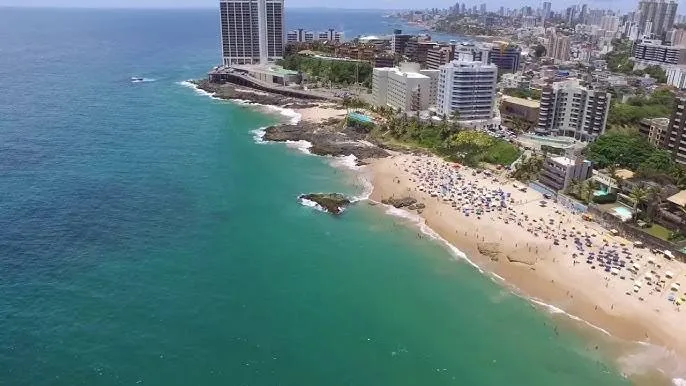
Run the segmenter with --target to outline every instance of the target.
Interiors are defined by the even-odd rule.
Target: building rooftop
[[[551,157],[551,161],[552,161],[561,165],[566,166],[571,166],[575,164],[575,161],[569,158],[561,156],[557,156],[559,157]]]
[[[540,106],[540,102],[536,100],[532,100],[518,97],[508,96],[506,95],[502,97],[502,101],[506,101],[510,103],[521,105],[526,107],[535,108],[539,108]]]
[[[686,206],[686,190],[682,190],[682,191],[667,198],[667,200],[677,205],[682,207]]]

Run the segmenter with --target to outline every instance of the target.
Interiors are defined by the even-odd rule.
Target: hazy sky
[[[114,8],[209,8],[216,7],[219,2],[218,0],[0,0],[0,6],[39,6],[62,7]],[[359,9],[368,8],[399,9],[424,7],[432,7],[445,8],[455,3],[455,0],[381,0],[377,1],[361,0],[286,0],[286,7],[302,7],[325,6],[333,8],[350,8]],[[594,8],[630,10],[635,8],[638,0],[551,0],[554,9],[559,9],[574,4],[585,3]],[[462,0],[469,5],[477,5],[481,3],[486,3],[490,9],[496,10],[499,6],[512,7],[520,7],[527,4],[537,7],[543,0],[529,0],[513,2],[509,0]]]

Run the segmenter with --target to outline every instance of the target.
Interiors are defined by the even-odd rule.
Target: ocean
[[[300,193],[324,191],[363,195],[363,185],[344,169],[331,166],[335,160],[307,155],[289,146],[256,142],[254,131],[277,120],[241,105],[214,100],[183,85],[184,80],[201,77],[219,61],[218,17],[215,11],[0,9],[0,385],[78,385],[445,385],[608,386],[628,384],[619,371],[573,328],[558,328],[554,317],[513,294],[442,245],[380,207],[358,202],[338,219],[297,202]],[[288,26],[344,26],[348,34],[385,32],[380,12],[287,11]],[[145,77],[145,82],[131,83],[131,77]]]

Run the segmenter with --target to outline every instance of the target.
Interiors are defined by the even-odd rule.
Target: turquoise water
[[[216,14],[210,11],[146,11],[4,10],[0,13],[0,193],[0,385],[430,385],[622,385],[627,384],[572,332],[556,334],[550,319],[449,254],[444,248],[384,213],[383,208],[359,203],[338,219],[297,204],[297,194],[314,191],[360,192],[343,172],[331,167],[325,159],[307,156],[279,144],[256,144],[251,131],[275,120],[247,109],[198,95],[178,82],[201,75],[218,60]],[[333,21],[343,16],[333,12],[320,15]],[[149,82],[131,83],[131,76],[148,78]]]
[[[630,219],[632,216],[632,212],[629,208],[622,206],[617,206],[613,208],[613,211],[624,219]]]

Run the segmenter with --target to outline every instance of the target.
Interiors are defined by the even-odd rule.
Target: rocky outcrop
[[[292,108],[306,108],[315,106],[315,104],[307,102],[297,98],[256,90],[249,89],[247,86],[240,86],[229,83],[220,84],[216,83],[211,83],[206,80],[200,80],[194,82],[198,88],[212,94],[217,98],[229,100],[242,100],[254,103],[266,105],[282,106]]]
[[[381,158],[389,156],[388,152],[370,143],[360,141],[360,138],[348,135],[345,131],[340,130],[340,120],[331,120],[323,124],[315,124],[307,122],[301,122],[295,125],[284,124],[268,127],[265,131],[264,140],[280,142],[289,141],[306,141],[312,144],[310,152],[317,155],[346,156],[353,155],[358,159]]]
[[[308,200],[314,202],[331,214],[337,215],[341,213],[347,205],[349,205],[351,202],[347,197],[341,194],[335,193],[313,193],[299,196],[299,199],[303,199]]]
[[[386,199],[382,200],[382,203],[385,204],[393,206],[396,208],[400,208],[409,207],[415,204],[416,204],[417,200],[411,197],[398,198],[394,198],[393,197]]]

